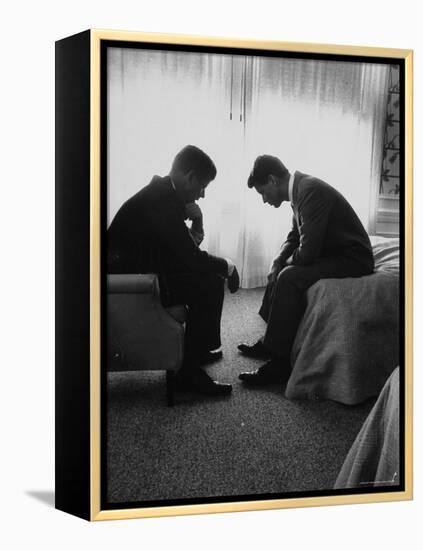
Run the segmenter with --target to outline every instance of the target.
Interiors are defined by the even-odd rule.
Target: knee
[[[278,275],[277,280],[277,285],[278,287],[283,286],[287,286],[295,284],[297,268],[294,266],[288,266],[283,269],[282,269]]]

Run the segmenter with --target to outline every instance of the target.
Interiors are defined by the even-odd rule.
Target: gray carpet
[[[256,315],[264,289],[254,289],[226,295],[222,323],[224,359],[206,370],[216,379],[233,383],[232,396],[216,399],[186,394],[177,396],[177,404],[172,408],[167,407],[165,399],[165,374],[160,372],[118,373],[108,374],[108,392],[107,499],[109,503],[218,497],[328,490],[332,489],[338,472],[351,445],[373,403],[369,402],[355,407],[348,407],[334,402],[290,401],[284,397],[283,387],[274,386],[260,390],[245,388],[238,379],[239,372],[257,367],[260,362],[240,356],[235,345],[244,340],[253,341],[263,332],[264,322]]]

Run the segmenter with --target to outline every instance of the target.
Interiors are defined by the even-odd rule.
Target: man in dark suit
[[[290,173],[278,158],[268,155],[257,157],[248,181],[248,188],[254,188],[262,196],[263,202],[277,208],[285,201],[290,200],[293,211],[292,228],[273,263],[268,278],[268,282],[259,314],[268,323],[264,338],[253,345],[241,344],[237,347],[244,355],[268,360],[262,367],[252,372],[241,373],[239,377],[244,383],[254,386],[287,381],[291,372],[290,353],[306,304],[306,290],[317,281],[324,278],[359,277],[373,273],[374,261],[370,240],[362,224],[351,206],[339,192],[321,180],[299,172]]]
[[[212,380],[200,367],[222,357],[221,351],[212,352],[220,347],[220,325],[224,294],[224,280],[228,279],[228,287],[233,293],[238,289],[239,279],[236,268],[230,260],[214,256],[199,248],[198,243],[201,239],[202,226],[201,211],[192,203],[205,196],[205,188],[216,177],[216,169],[212,160],[200,148],[190,145],[180,151],[174,159],[169,175],[165,177],[154,176],[150,183],[123,204],[110,225],[107,236],[108,268],[109,273],[158,273],[163,305],[187,304],[188,308],[185,335],[184,362],[176,377],[176,388],[182,390],[188,390],[210,395],[221,395],[231,393],[231,384],[221,384]],[[191,232],[184,221],[188,218],[192,220]]]

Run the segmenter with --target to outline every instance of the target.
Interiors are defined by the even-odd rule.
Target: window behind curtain
[[[206,191],[206,199],[199,203],[204,213],[206,236],[202,246],[214,254],[232,257],[240,270],[243,288],[265,285],[268,268],[291,224],[291,208],[286,204],[277,210],[262,204],[259,194],[247,188],[246,182],[256,156],[265,153],[277,155],[290,170],[298,170],[320,177],[341,191],[352,204],[367,229],[373,232],[381,165],[383,119],[386,102],[388,66],[347,62],[254,57],[116,48],[109,48],[108,69],[108,219],[109,223],[122,203],[150,181],[154,174],[166,175],[176,153],[186,144],[194,144],[205,150],[215,161],[219,173]]]

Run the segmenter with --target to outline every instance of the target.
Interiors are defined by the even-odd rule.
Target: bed
[[[399,337],[400,329],[399,238],[371,237],[375,261],[375,273],[359,278],[320,280],[307,291],[307,306],[292,349],[291,361],[293,370],[285,391],[286,397],[290,399],[328,399],[351,405],[359,403],[378,395],[385,382],[399,362]]]
[[[397,367],[386,382],[377,401],[368,416],[354,442],[345,460],[335,483],[335,489],[363,487],[370,487],[392,486],[400,484],[400,427],[400,376],[399,367]]]

